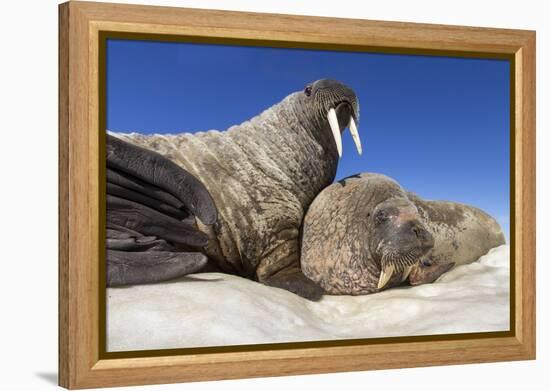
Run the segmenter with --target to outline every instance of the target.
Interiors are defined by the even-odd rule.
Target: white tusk
[[[378,285],[377,287],[379,290],[383,288],[388,282],[391,278],[393,274],[394,270],[394,264],[390,264],[388,265],[382,269],[379,279]]]
[[[336,113],[334,109],[335,108],[330,108],[327,115],[327,118],[331,128],[336,145],[339,157],[341,158],[342,154],[342,140],[341,136],[340,129]]]
[[[415,265],[413,265],[405,267],[401,278],[401,282],[405,281],[408,277]]]
[[[353,117],[351,115],[350,117],[350,121],[349,126],[350,132],[353,138],[358,154],[361,155],[362,153],[362,148],[358,130],[355,122]]]

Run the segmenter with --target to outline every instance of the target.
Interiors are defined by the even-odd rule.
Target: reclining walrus
[[[341,133],[348,126],[360,154],[361,148],[357,127],[359,119],[359,104],[354,92],[340,82],[325,79],[314,82],[303,90],[292,94],[257,116],[224,132],[211,131],[192,134],[162,135],[117,134],[107,138],[107,282],[108,286],[161,281],[205,269],[206,263],[224,272],[240,275],[273,286],[283,288],[310,299],[318,299],[323,291],[319,286],[303,275],[300,268],[299,230],[306,210],[317,194],[334,180],[339,156],[342,148]]]
[[[301,252],[301,266],[305,275],[319,284],[327,293],[357,295],[373,293],[399,285],[407,280],[412,285],[431,282],[454,266],[473,262],[493,248],[505,243],[504,235],[498,223],[491,217],[477,208],[453,202],[423,200],[414,194],[406,191],[395,180],[380,174],[364,173],[344,179],[325,188],[312,203],[304,219]]]

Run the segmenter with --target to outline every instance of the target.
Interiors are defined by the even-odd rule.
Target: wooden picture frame
[[[72,389],[106,386],[116,386],[378,369],[535,359],[535,32],[531,31],[282,15],[82,2],[71,2],[59,5],[59,374],[59,385]],[[305,343],[249,346],[237,348],[193,349],[158,352],[147,356],[107,354],[101,344],[105,339],[105,316],[101,301],[104,296],[104,265],[100,262],[104,248],[102,213],[105,209],[105,184],[101,181],[104,162],[104,120],[100,113],[105,110],[102,96],[104,76],[100,62],[104,60],[104,40],[106,36],[130,35],[157,39],[246,44],[272,46],[414,54],[450,55],[464,57],[507,58],[511,64],[511,232],[511,331],[504,332],[420,337],[385,338],[363,341],[336,341],[325,344]]]

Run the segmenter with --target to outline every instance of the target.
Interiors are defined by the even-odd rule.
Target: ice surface
[[[286,291],[234,276],[217,273],[196,274],[166,283],[107,289],[107,351],[120,351],[305,341],[322,340],[498,331],[509,330],[509,245],[504,245],[494,249],[474,263],[458,267],[444,274],[436,283],[414,287],[401,287],[375,294],[355,297],[349,296],[326,296],[319,302],[310,302]]]

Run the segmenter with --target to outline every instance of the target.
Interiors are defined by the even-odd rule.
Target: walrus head
[[[358,129],[359,117],[359,102],[353,90],[342,83],[338,81],[330,79],[321,79],[307,85],[302,92],[296,95],[300,105],[296,105],[301,112],[302,116],[306,117],[315,124],[317,128],[324,128],[328,126],[336,148],[339,157],[342,157],[342,142],[341,133],[348,126],[359,154],[363,153]]]
[[[422,222],[417,209],[410,201],[400,195],[390,198],[378,204],[368,216],[372,234],[371,243],[372,255],[380,266],[380,273],[377,288],[381,289],[397,277],[400,283],[407,278],[412,268],[421,261],[422,257],[433,248],[434,242],[433,236],[429,233]]]
[[[347,178],[331,185],[323,190],[312,203],[304,220],[302,236],[301,265],[305,275],[322,286],[328,293],[357,295],[370,293],[399,284],[407,278],[414,265],[418,264],[434,246],[434,239],[425,227],[419,212],[400,185],[389,177],[377,174],[362,174]]]

